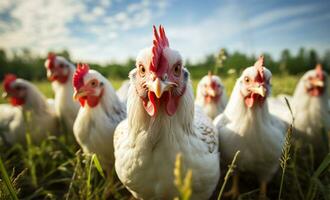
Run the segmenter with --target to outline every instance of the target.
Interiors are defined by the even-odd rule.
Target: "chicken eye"
[[[92,87],[96,87],[98,84],[99,83],[95,80],[92,80],[90,83],[90,84]]]
[[[244,76],[244,82],[248,84],[249,82],[250,84],[250,78],[246,76],[245,78]]]
[[[15,89],[18,91],[23,89],[24,88],[20,86],[16,86]]]
[[[139,73],[142,78],[143,76],[144,78],[146,71],[145,67],[141,64],[139,66]]]
[[[181,64],[176,64],[174,67],[174,75],[178,77],[179,76],[181,75]]]
[[[64,64],[60,64],[59,66],[60,68],[64,68]]]

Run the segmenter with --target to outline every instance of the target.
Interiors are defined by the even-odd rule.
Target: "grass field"
[[[276,96],[277,95],[281,93],[291,94],[294,90],[294,88],[298,80],[298,76],[295,76],[285,75],[283,76],[274,76],[272,80],[272,95]],[[53,91],[52,91],[50,83],[47,81],[44,81],[40,82],[33,82],[42,92],[44,94],[49,98],[53,98]],[[222,79],[223,82],[226,88],[228,96],[229,96],[236,80],[236,78],[232,76],[233,77],[227,77]],[[123,80],[111,80],[111,82],[114,88],[117,89],[120,87]],[[193,86],[195,88],[196,88],[199,80],[192,80]],[[2,98],[0,98],[0,103],[5,103],[5,100]],[[0,91],[2,94],[2,88],[1,86]]]
[[[64,133],[61,137],[50,137],[38,146],[32,144],[28,142],[27,146],[16,145],[13,147],[0,146],[0,155],[4,165],[5,169],[0,165],[0,169],[2,177],[0,181],[0,199],[15,199],[15,197],[22,199],[120,199],[132,199],[131,195],[117,179],[114,170],[108,178],[104,178],[102,172],[98,169],[98,165],[95,158],[83,155],[74,141],[73,136]],[[329,155],[320,166],[315,163],[312,148],[306,148],[309,149],[303,152],[298,144],[291,148],[284,178],[282,195],[279,199],[307,199],[330,199],[330,171],[329,169],[330,159]],[[273,96],[282,93],[292,94],[298,80],[297,76],[274,76],[272,82],[273,87],[272,90]],[[253,175],[245,174],[240,182],[242,187],[240,199],[255,199],[258,194],[258,184]],[[279,170],[273,179],[269,184],[268,194],[271,199],[278,199],[281,180],[282,170]],[[35,82],[39,89],[48,97],[53,96],[49,82]],[[233,77],[223,78],[223,81],[229,95],[234,85],[235,78]],[[116,89],[121,85],[122,80],[113,80],[112,83]],[[193,80],[194,89],[196,88],[197,80]],[[0,103],[5,103],[1,98]],[[8,174],[8,179],[3,175]],[[226,188],[228,191],[229,182]]]

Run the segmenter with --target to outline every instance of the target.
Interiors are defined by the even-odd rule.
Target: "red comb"
[[[49,70],[50,69],[54,68],[55,64],[55,62],[56,54],[55,54],[51,52],[48,54],[49,63],[48,66]]]
[[[321,64],[317,64],[315,68],[317,74],[322,81],[324,78],[324,76],[322,66]]]
[[[264,80],[264,67],[263,69],[264,61],[264,57],[265,56],[261,55],[254,65],[254,68],[255,66],[258,72],[258,76],[256,77],[256,81],[261,82],[265,81]]]
[[[76,71],[73,76],[73,85],[76,90],[77,90],[84,85],[83,81],[83,77],[88,73],[89,69],[89,65],[87,64],[78,64],[77,67]]]
[[[3,85],[4,88],[7,93],[10,89],[10,84],[17,79],[16,75],[12,74],[6,74],[4,78]]]
[[[152,60],[150,68],[151,71],[156,72],[161,74],[166,69],[164,64],[168,62],[167,61],[163,56],[162,54],[164,48],[169,47],[169,43],[167,38],[165,32],[164,28],[160,25],[159,28],[159,35],[155,26],[153,26],[153,31],[154,35],[152,51]]]

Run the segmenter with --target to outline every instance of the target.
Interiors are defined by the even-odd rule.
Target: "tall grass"
[[[4,164],[0,155],[0,169],[2,180],[6,183],[4,183],[10,195],[10,198],[14,200],[18,200],[16,193],[16,192],[12,183],[5,168]],[[2,193],[5,192],[0,190],[1,194]],[[1,195],[0,195],[1,197],[3,196]]]
[[[0,199],[11,199],[14,194],[20,199],[115,199],[125,200],[132,199],[131,195],[120,182],[116,176],[113,169],[109,174],[104,174],[100,167],[97,157],[83,155],[79,150],[78,145],[74,141],[73,136],[65,133],[60,136],[52,136],[37,145],[28,142],[26,146],[18,145],[10,147],[4,145],[0,146],[0,156],[7,174],[7,182],[3,176],[3,171],[1,168],[0,195]],[[328,155],[320,165],[311,168],[311,164],[315,158],[310,154],[301,154],[300,146],[293,146],[288,157],[291,157],[286,161],[285,172],[280,171],[269,184],[268,190],[270,199],[291,199],[295,200],[302,199],[330,199],[330,169],[329,171],[330,156]],[[296,76],[275,76],[272,81],[273,85],[273,96],[282,93],[292,93],[297,80]],[[255,179],[247,177],[241,177],[242,183],[240,199],[255,199],[257,194]],[[190,186],[193,174],[183,170],[183,166],[179,166],[182,170],[180,175],[181,179],[176,186],[180,185],[181,191],[189,191]],[[47,82],[38,82],[37,85],[48,97],[52,97],[51,85]],[[229,95],[235,83],[235,77],[229,77],[223,79]],[[121,80],[112,80],[114,87],[117,88],[121,85]],[[198,80],[192,80],[193,86],[197,85]],[[189,200],[190,195],[180,196]],[[8,186],[12,188],[12,193],[9,192]],[[221,184],[225,186],[227,182]],[[278,188],[282,188],[280,193]],[[1,103],[6,101],[0,100]]]
[[[293,130],[294,119],[291,107],[289,102],[287,98],[285,98],[285,101],[290,112],[292,118],[292,122],[289,126],[286,134],[284,144],[282,150],[282,155],[280,159],[280,164],[282,171],[280,186],[278,198],[278,200],[282,199],[281,198],[283,188],[284,178],[287,166],[288,161],[291,159],[290,155],[291,145],[291,141]]]
[[[190,169],[188,169],[186,174],[183,178],[182,173],[183,173],[182,160],[182,154],[178,153],[180,154],[177,154],[174,169],[174,184],[177,188],[179,192],[180,196],[175,198],[175,200],[189,200],[191,196],[192,192],[191,186],[192,178],[192,170]]]
[[[237,151],[235,154],[231,164],[228,166],[228,170],[224,178],[224,182],[223,182],[219,193],[218,198],[217,200],[220,200],[224,191],[225,187],[230,176],[234,171],[235,167],[236,167],[235,163],[240,152],[241,151]]]

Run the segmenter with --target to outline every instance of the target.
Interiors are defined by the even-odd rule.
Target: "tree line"
[[[329,72],[330,66],[330,49],[322,56],[314,49],[307,50],[302,47],[297,54],[293,54],[287,49],[283,50],[279,59],[275,61],[269,53],[264,53],[265,61],[265,65],[271,70],[273,74],[290,74],[294,75],[303,73],[308,70],[313,68],[317,63],[321,63],[326,71]],[[220,52],[225,54],[225,58],[219,63],[218,53],[212,55],[208,55],[201,61],[197,63],[192,63],[188,60],[185,61],[185,66],[190,70],[192,78],[200,78],[206,74],[209,70],[216,71],[219,76],[226,76],[229,74],[239,74],[245,67],[253,65],[256,59],[257,55],[247,55],[238,51],[230,53],[223,49]],[[23,49],[21,53],[13,53],[13,56],[9,57],[4,49],[0,49],[0,79],[2,80],[5,74],[9,73],[13,73],[20,77],[30,80],[42,80],[46,78],[46,71],[44,67],[44,63],[46,58],[34,55],[27,49]],[[117,63],[113,63],[101,65],[94,63],[89,63],[91,68],[95,69],[107,77],[117,79],[127,79],[129,71],[133,68],[135,63],[134,59],[130,58],[124,64]],[[70,56],[69,51],[65,50],[60,52],[54,52],[58,55],[60,55],[70,60]]]

